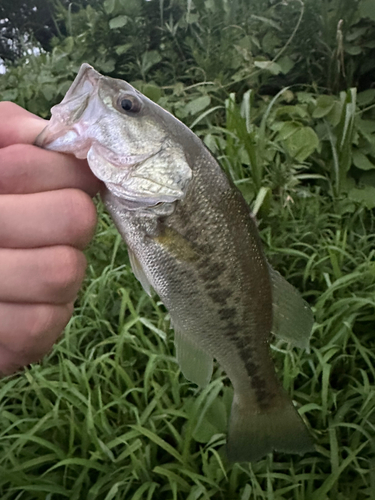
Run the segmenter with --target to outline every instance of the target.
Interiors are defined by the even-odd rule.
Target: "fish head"
[[[78,158],[86,158],[94,175],[104,182],[108,190],[117,197],[135,205],[151,206],[164,202],[172,202],[185,196],[187,186],[192,176],[192,172],[185,155],[183,146],[179,140],[176,128],[183,126],[175,117],[149,99],[125,81],[103,76],[88,64],[83,64],[62,102],[51,109],[52,116],[50,122],[37,138],[35,144],[46,149],[73,154]]]

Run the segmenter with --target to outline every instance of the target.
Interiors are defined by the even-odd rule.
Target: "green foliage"
[[[106,0],[94,8],[66,9],[56,1],[54,15],[60,32],[52,42],[52,51],[27,56],[0,78],[0,98],[11,100],[46,118],[52,105],[61,100],[83,61],[104,73],[124,78],[190,126],[211,149],[259,217],[261,234],[270,263],[301,291],[313,307],[316,319],[309,354],[278,341],[271,346],[279,376],[309,424],[316,441],[316,452],[300,457],[274,453],[255,464],[227,464],[223,451],[232,391],[218,365],[211,384],[201,391],[180,376],[165,308],[155,299],[147,297],[129,269],[126,250],[99,202],[98,234],[87,252],[89,272],[64,337],[49,356],[22,374],[0,380],[0,498],[29,500],[216,499],[368,500],[375,498],[375,403],[374,392],[375,256],[374,252],[375,164],[375,90],[368,85],[374,70],[374,2],[367,0],[313,0],[282,2],[252,0],[250,13],[248,0]]]
[[[104,2],[81,0],[66,7],[65,0],[56,1],[48,0],[49,22],[56,26],[49,32],[57,36],[43,48],[53,47],[58,50],[61,60],[60,67],[73,63],[89,62],[102,71],[125,78],[151,80],[161,86],[183,81],[188,85],[206,81],[235,92],[244,92],[250,87],[262,93],[276,94],[281,88],[290,84],[307,83],[324,87],[335,93],[353,86],[367,87],[374,80],[375,64],[373,35],[375,24],[371,0],[294,0],[276,3],[271,0],[253,0],[250,6],[248,0],[149,0],[108,0]]]
[[[195,131],[201,135],[208,147],[221,157],[222,164],[236,181],[249,203],[256,197],[262,187],[277,194],[282,192],[285,198],[291,195],[299,183],[319,184],[324,192],[338,201],[342,198],[347,198],[348,204],[338,203],[337,210],[353,210],[350,200],[364,203],[369,208],[375,208],[375,196],[374,125],[375,91],[367,91],[357,94],[355,88],[337,97],[306,92],[294,92],[286,87],[273,98],[256,99],[252,90],[245,93],[240,104],[236,103],[235,95],[231,94],[225,104],[226,114],[225,127],[212,125]]]

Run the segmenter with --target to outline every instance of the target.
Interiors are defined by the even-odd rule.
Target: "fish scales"
[[[275,390],[270,391],[274,381],[267,373],[269,355],[267,346],[272,320],[272,302],[270,281],[267,266],[253,220],[249,216],[249,209],[209,154],[190,160],[196,173],[184,199],[170,216],[164,221],[158,217],[147,219],[147,229],[141,214],[116,210],[118,214],[117,225],[127,243],[152,278],[152,284],[170,313],[174,326],[182,331],[186,331],[195,338],[196,342],[216,358],[229,375],[235,387],[243,391],[253,390],[263,405],[268,396],[272,401]],[[160,236],[164,231],[169,228],[195,250],[196,258],[191,261],[171,251],[170,245],[160,242]],[[250,377],[244,383],[244,371]],[[154,262],[158,261],[158,267],[154,271]],[[258,357],[264,358],[261,363],[257,362]],[[261,348],[256,346],[262,338]],[[263,375],[262,364],[267,371]]]
[[[212,359],[216,358],[232,382],[234,391],[227,450],[231,461],[256,460],[272,450],[301,453],[312,449],[312,441],[301,419],[277,379],[269,351],[269,338],[274,324],[283,332],[300,327],[309,336],[311,313],[296,291],[271,269],[265,258],[256,225],[242,196],[198,138],[178,120],[123,81],[102,76],[88,65],[84,65],[61,104],[53,108],[51,122],[37,140],[37,144],[46,148],[86,157],[92,170],[104,183],[102,197],[120,233],[127,244],[134,273],[149,294],[153,288],[169,311],[175,332],[177,356],[182,372],[190,379],[202,386],[208,383],[212,370]],[[277,303],[292,310],[292,315],[280,314]],[[282,295],[292,296],[290,303]],[[294,306],[297,320],[293,322]]]

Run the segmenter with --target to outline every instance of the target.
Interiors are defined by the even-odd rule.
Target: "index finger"
[[[77,160],[74,156],[43,150],[32,145],[39,134],[45,127],[48,121],[42,119],[11,102],[0,102],[0,194],[10,194],[15,193],[24,194],[72,187],[84,190],[92,196],[96,194],[101,184],[88,167],[87,161]]]
[[[37,136],[43,129],[46,125],[47,121],[27,111],[21,107],[11,102],[3,101],[5,102],[0,102],[0,149],[10,145],[18,143],[33,144]]]

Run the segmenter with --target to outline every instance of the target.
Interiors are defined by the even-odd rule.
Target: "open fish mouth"
[[[147,159],[157,154],[158,152],[136,155],[124,153],[119,153],[97,141],[93,137],[88,137],[85,128],[79,122],[72,125],[68,125],[53,118],[50,122],[37,137],[34,143],[37,146],[48,150],[69,153],[73,153],[78,159],[87,159],[96,176],[101,180],[107,183],[117,184],[120,186],[121,182],[126,181],[130,171]],[[116,183],[111,182],[114,172],[117,179]]]

